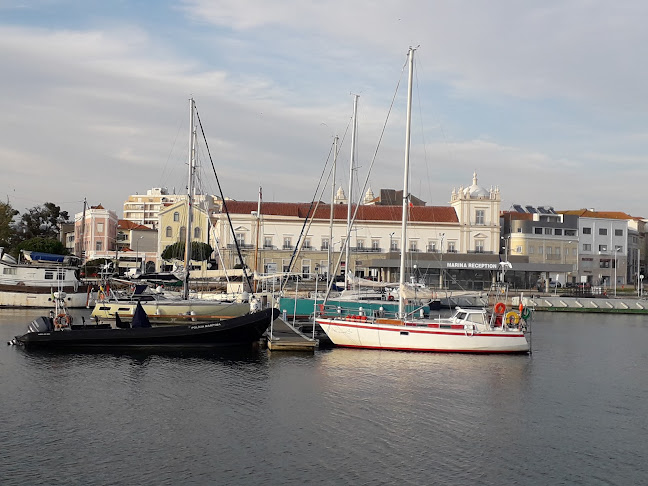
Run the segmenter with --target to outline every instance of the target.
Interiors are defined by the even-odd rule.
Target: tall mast
[[[327,288],[329,288],[333,277],[331,274],[332,252],[333,244],[333,230],[334,210],[336,186],[335,182],[336,178],[336,170],[338,150],[338,142],[339,138],[336,134],[334,138],[334,155],[332,172],[331,195],[330,220],[329,227],[329,242],[327,256]]]
[[[254,270],[257,275],[259,273],[258,264],[259,241],[260,235],[261,206],[262,198],[262,188],[263,187],[259,186],[258,200],[258,204],[256,218],[256,236],[255,253]],[[254,287],[253,291],[256,292],[257,286],[257,278],[254,281]]]
[[[355,163],[356,142],[357,120],[357,107],[359,95],[354,95],[353,124],[352,130],[350,163],[348,196],[347,227],[345,263],[345,281],[347,285],[351,282],[349,274],[351,269],[350,258],[351,218],[352,210],[353,192],[352,194],[353,174]]]
[[[195,154],[196,137],[195,116],[195,103],[193,97],[190,100],[190,140],[189,163],[189,169],[187,191],[187,228],[185,238],[184,273],[183,292],[183,298],[187,299],[189,295],[189,281],[191,254],[191,241],[193,213],[193,202],[194,178],[196,165]]]
[[[408,185],[409,175],[410,141],[411,117],[412,95],[413,73],[413,61],[415,49],[410,47],[408,54],[408,66],[409,70],[408,79],[407,112],[406,119],[406,133],[404,175],[403,192],[401,238],[400,279],[399,277],[399,317],[405,317],[404,299],[403,294],[405,279],[405,266],[407,246],[407,222],[409,195]]]

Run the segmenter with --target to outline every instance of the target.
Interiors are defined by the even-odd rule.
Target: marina
[[[452,484],[456,485],[547,484],[641,484],[648,474],[643,458],[648,452],[645,438],[648,428],[643,416],[648,389],[644,371],[647,367],[648,324],[642,315],[572,314],[568,320],[556,313],[536,312],[533,318],[533,354],[508,356],[394,352],[331,348],[310,353],[272,352],[263,347],[201,351],[58,353],[29,351],[15,346],[0,347],[0,371],[3,380],[0,467],[4,485],[81,483],[188,484]],[[6,341],[40,313],[35,309],[5,309],[0,311],[0,337]]]

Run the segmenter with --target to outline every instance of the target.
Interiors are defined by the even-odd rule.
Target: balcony
[[[351,252],[360,253],[378,253],[383,252],[381,248],[360,247],[351,247],[350,250]]]

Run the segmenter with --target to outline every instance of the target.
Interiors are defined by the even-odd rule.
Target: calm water
[[[648,483],[648,418],[648,317],[537,314],[533,323],[532,356],[474,356],[335,349],[318,351],[313,355],[271,353],[266,350],[164,354],[47,354],[4,345],[0,349],[0,476],[3,485],[26,484],[250,484],[377,484],[530,485],[534,484],[631,485]],[[0,310],[0,336],[5,343],[42,311]]]

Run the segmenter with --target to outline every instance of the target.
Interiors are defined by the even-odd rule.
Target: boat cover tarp
[[[152,327],[147,315],[142,306],[140,301],[138,301],[136,309],[134,313],[131,325],[134,328],[148,328]]]
[[[435,298],[435,293],[433,289],[425,288],[407,284],[400,285],[400,292],[403,297],[407,299],[431,299]]]
[[[59,255],[33,251],[23,251],[24,256],[27,260],[36,262],[37,261],[50,262],[59,263],[63,263],[65,259],[65,255]]]

